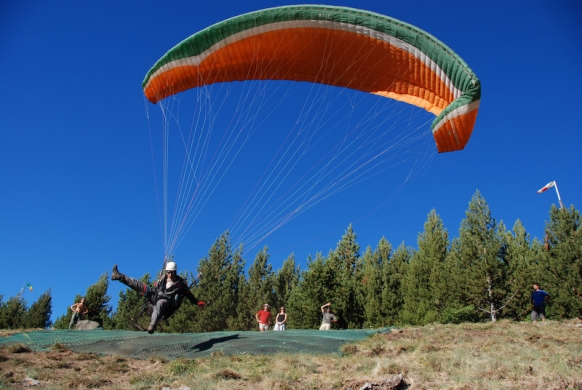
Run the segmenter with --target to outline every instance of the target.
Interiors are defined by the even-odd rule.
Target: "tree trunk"
[[[491,282],[491,278],[489,275],[487,278],[488,288],[488,292],[490,303],[490,309],[491,321],[494,322],[496,321],[496,315],[495,304],[493,300],[493,295]]]

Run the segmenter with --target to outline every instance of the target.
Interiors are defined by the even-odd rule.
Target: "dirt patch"
[[[408,389],[408,385],[401,374],[390,377],[382,380],[369,381],[363,380],[350,380],[345,382],[343,389],[346,390],[401,390]]]
[[[100,356],[93,354],[79,354],[66,350],[43,352],[11,352],[5,348],[0,350],[0,388],[22,388],[28,377],[40,382],[40,387],[57,388],[108,388],[115,384],[120,388],[130,388],[132,379],[141,373],[150,371],[156,362],[145,360],[126,359],[113,356]]]
[[[531,335],[526,338],[526,340],[533,343],[534,342],[538,341],[541,337],[540,335],[534,334],[535,335]]]
[[[414,339],[414,338],[419,336],[420,332],[416,330],[412,329],[413,330],[407,330],[395,329],[388,332],[390,333],[383,334],[384,339],[387,341],[394,341],[404,339]]]
[[[215,377],[219,379],[234,380],[239,380],[243,379],[243,376],[229,369],[224,369],[218,373],[215,374]]]

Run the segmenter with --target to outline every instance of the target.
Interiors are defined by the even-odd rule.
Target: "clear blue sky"
[[[30,304],[49,288],[53,294],[53,319],[64,313],[75,297],[117,263],[121,271],[136,277],[157,271],[163,261],[164,248],[152,164],[150,133],[160,126],[146,117],[146,111],[155,116],[159,109],[144,100],[141,83],[150,66],[170,48],[198,30],[238,14],[291,3],[278,1],[227,1],[115,2],[9,1],[0,4],[0,179],[0,260],[6,271],[0,292],[6,298],[16,295],[28,280],[35,290],[24,294]],[[490,206],[493,216],[511,228],[519,218],[532,237],[541,237],[550,206],[558,203],[554,188],[538,196],[535,191],[555,179],[565,204],[581,208],[582,200],[580,101],[582,86],[582,4],[578,1],[532,1],[524,2],[496,1],[465,2],[341,0],[327,4],[360,8],[391,16],[422,28],[452,47],[470,66],[481,80],[483,89],[481,107],[472,138],[463,152],[429,156],[425,166],[408,182],[378,175],[355,190],[326,200],[278,230],[245,254],[248,264],[263,245],[268,245],[275,270],[292,251],[303,267],[308,255],[333,249],[351,222],[362,248],[376,245],[383,235],[395,246],[403,241],[414,248],[428,213],[435,208],[452,237],[456,236],[471,197],[478,189]],[[175,252],[179,268],[193,270],[218,236],[230,227],[231,210],[211,201]],[[213,196],[237,210],[248,195],[233,189]],[[116,282],[109,290],[116,303],[120,286]],[[237,188],[241,177],[230,179]]]

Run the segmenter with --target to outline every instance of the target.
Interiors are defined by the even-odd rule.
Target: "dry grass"
[[[379,334],[362,342],[346,345],[342,348],[343,356],[282,355],[268,356],[229,356],[219,355],[193,360],[184,359],[171,361],[160,358],[141,360],[91,354],[76,354],[58,344],[48,352],[33,353],[23,345],[0,349],[0,388],[21,388],[26,377],[40,381],[42,389],[152,389],[188,387],[194,389],[358,389],[366,383],[374,389],[388,388],[386,379],[402,374],[405,382],[399,389],[582,389],[582,327],[579,320],[563,322],[551,322],[534,324],[502,321],[492,324],[436,325],[398,330],[388,334]]]

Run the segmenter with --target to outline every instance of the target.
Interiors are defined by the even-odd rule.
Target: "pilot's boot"
[[[147,331],[149,334],[153,334],[155,330],[155,328],[156,326],[152,324],[151,323],[148,327]]]
[[[118,270],[117,265],[114,265],[113,268],[111,278],[113,280],[119,280],[123,282],[124,278],[125,275],[121,274]]]

